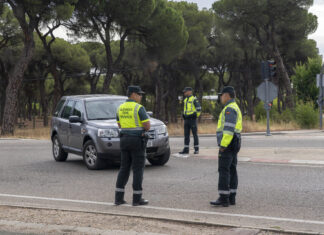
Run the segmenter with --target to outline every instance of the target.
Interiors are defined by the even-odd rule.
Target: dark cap
[[[190,87],[185,87],[183,91],[184,92],[188,91],[192,91],[194,90]]]
[[[146,93],[142,91],[140,86],[129,86],[127,91],[127,95],[128,93],[129,95],[133,93],[141,94],[145,94]]]
[[[235,95],[235,89],[231,86],[227,86],[225,87],[224,87],[222,91],[219,95],[221,95],[225,93],[229,93],[233,98]]]

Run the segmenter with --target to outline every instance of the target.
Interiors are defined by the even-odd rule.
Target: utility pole
[[[321,69],[321,72],[319,76],[319,95],[318,99],[319,109],[319,116],[320,126],[320,130],[324,129],[323,128],[323,106],[324,92],[324,88],[323,83],[324,83],[323,79],[324,67],[324,63]]]

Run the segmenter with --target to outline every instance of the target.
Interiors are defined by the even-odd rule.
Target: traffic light
[[[269,65],[268,61],[262,61],[261,64],[261,68],[262,78],[265,79],[269,79],[269,75],[270,73],[269,69]]]
[[[269,71],[269,77],[272,78],[276,76],[276,67],[277,69],[276,62],[274,61],[268,61]]]

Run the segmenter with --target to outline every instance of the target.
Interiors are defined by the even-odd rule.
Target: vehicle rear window
[[[57,117],[59,114],[65,102],[65,99],[61,99],[57,105],[54,113],[53,116]]]
[[[120,105],[126,101],[124,100],[97,100],[93,101],[87,101],[86,104],[86,111],[88,120],[100,120],[115,119],[116,117],[117,110]]]

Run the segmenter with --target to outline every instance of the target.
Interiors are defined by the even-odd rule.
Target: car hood
[[[99,128],[118,128],[118,127],[117,123],[115,119],[110,119],[112,120],[94,120],[88,121],[88,125],[90,125]],[[150,118],[151,125],[152,127],[162,125],[163,123],[163,122],[159,120],[154,118]]]

